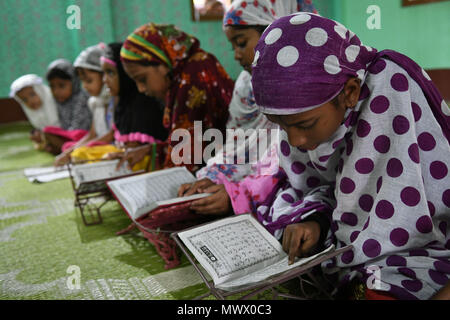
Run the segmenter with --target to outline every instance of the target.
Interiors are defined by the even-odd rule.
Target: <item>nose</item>
[[[241,58],[242,60],[242,55],[240,51],[241,50],[235,49],[234,52],[234,59],[239,62],[240,62]]]
[[[143,84],[139,83],[137,84],[138,90],[139,92],[145,94],[146,90],[146,86]]]
[[[288,140],[290,145],[294,147],[306,148],[308,144],[308,139],[305,134],[304,134],[300,132],[292,130],[294,129],[289,130],[289,128],[287,132],[288,134]]]

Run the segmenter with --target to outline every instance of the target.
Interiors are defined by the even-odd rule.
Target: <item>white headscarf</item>
[[[110,100],[111,96],[108,90],[106,85],[104,84],[100,93],[99,96],[91,96],[88,101],[88,106],[90,109],[93,116],[94,126],[96,133],[98,137],[102,136],[109,132],[111,128],[111,124],[107,122],[106,117],[106,110]]]
[[[15,99],[21,106],[29,121],[35,129],[42,129],[47,126],[60,126],[56,104],[49,87],[43,83],[42,78],[34,74],[28,74],[17,79],[11,84],[10,93],[10,97]],[[43,103],[40,108],[36,110],[29,108],[17,95],[18,92],[27,87],[32,87]]]
[[[231,25],[253,25],[268,26],[274,21],[279,18],[300,11],[305,12],[318,13],[311,1],[303,0],[260,0],[256,1],[242,0],[235,0],[224,16],[223,23],[224,26]]]

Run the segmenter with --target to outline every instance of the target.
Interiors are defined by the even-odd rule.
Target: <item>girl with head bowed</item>
[[[274,176],[249,177],[238,183],[225,183],[235,212],[253,212],[262,224],[280,240],[291,258],[310,253],[320,247],[319,234],[326,233],[324,246],[333,244],[338,248],[348,245],[353,245],[351,250],[321,265],[325,273],[337,276],[335,284],[341,288],[350,283],[359,283],[365,287],[368,298],[380,295],[384,298],[413,299],[445,298],[450,271],[450,110],[426,72],[410,58],[391,50],[379,51],[362,43],[356,35],[339,23],[310,13],[298,13],[278,19],[265,30],[256,47],[252,71],[252,82],[256,103],[268,119],[281,127],[279,143],[280,171]],[[303,222],[318,212],[322,218],[307,225]]]
[[[235,59],[241,65],[243,69],[236,81],[231,102],[229,106],[230,113],[227,124],[227,129],[249,132],[254,131],[245,137],[245,142],[241,144],[235,142],[232,136],[228,136],[223,151],[219,155],[208,160],[207,165],[196,173],[198,181],[192,185],[183,185],[179,191],[179,195],[190,195],[196,192],[210,192],[215,194],[209,197],[195,201],[191,208],[202,214],[224,214],[229,213],[231,208],[228,195],[221,180],[239,181],[249,174],[254,174],[261,170],[262,164],[271,161],[277,141],[268,140],[266,145],[265,154],[261,157],[266,161],[259,161],[257,165],[250,160],[251,156],[261,152],[260,135],[265,129],[267,136],[270,140],[272,130],[278,130],[278,125],[269,121],[265,115],[260,112],[254,98],[251,82],[251,65],[254,59],[254,49],[265,28],[278,18],[298,11],[317,13],[311,1],[299,0],[263,0],[257,1],[235,0],[223,17],[223,28],[226,36],[232,46]],[[240,159],[238,155],[242,155],[247,159]]]
[[[203,133],[210,128],[215,128],[224,133],[226,122],[228,118],[228,107],[231,97],[234,84],[216,57],[200,48],[199,40],[172,25],[148,23],[138,28],[126,39],[121,50],[121,58],[125,71],[135,82],[140,92],[161,100],[165,102],[163,125],[169,130],[168,147],[163,167],[172,167],[180,164],[172,159],[172,149],[179,141],[172,141],[172,133],[179,129],[184,129],[190,133],[191,141],[188,145],[186,152],[190,151],[191,159],[188,163],[183,162],[189,170],[196,172],[204,163],[194,163],[194,121],[201,121]],[[130,160],[130,165],[140,160],[150,149],[150,144],[129,152],[121,161]]]

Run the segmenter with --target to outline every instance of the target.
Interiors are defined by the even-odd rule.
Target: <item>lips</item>
[[[315,145],[311,147],[301,147],[299,148],[304,149],[310,151],[311,151],[315,150],[318,146],[318,144]]]

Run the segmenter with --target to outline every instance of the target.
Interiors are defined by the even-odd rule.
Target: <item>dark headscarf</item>
[[[92,119],[92,114],[88,107],[87,102],[89,96],[87,92],[82,89],[80,81],[71,62],[64,59],[59,59],[54,61],[48,66],[46,77],[48,81],[53,71],[57,70],[68,76],[66,77],[72,81],[72,97],[61,103],[57,102],[58,114],[62,129],[67,130],[75,130],[79,129],[86,130],[90,130]]]
[[[162,122],[164,105],[158,99],[139,93],[135,83],[124,71],[120,58],[120,52],[122,43],[112,43],[107,46],[104,57],[114,62],[118,70],[119,82],[119,101],[114,112],[114,119],[115,125],[121,136],[129,135],[130,139],[134,133],[141,133],[140,136],[145,135],[151,136],[158,140],[165,141],[168,135],[167,130],[163,127]]]

